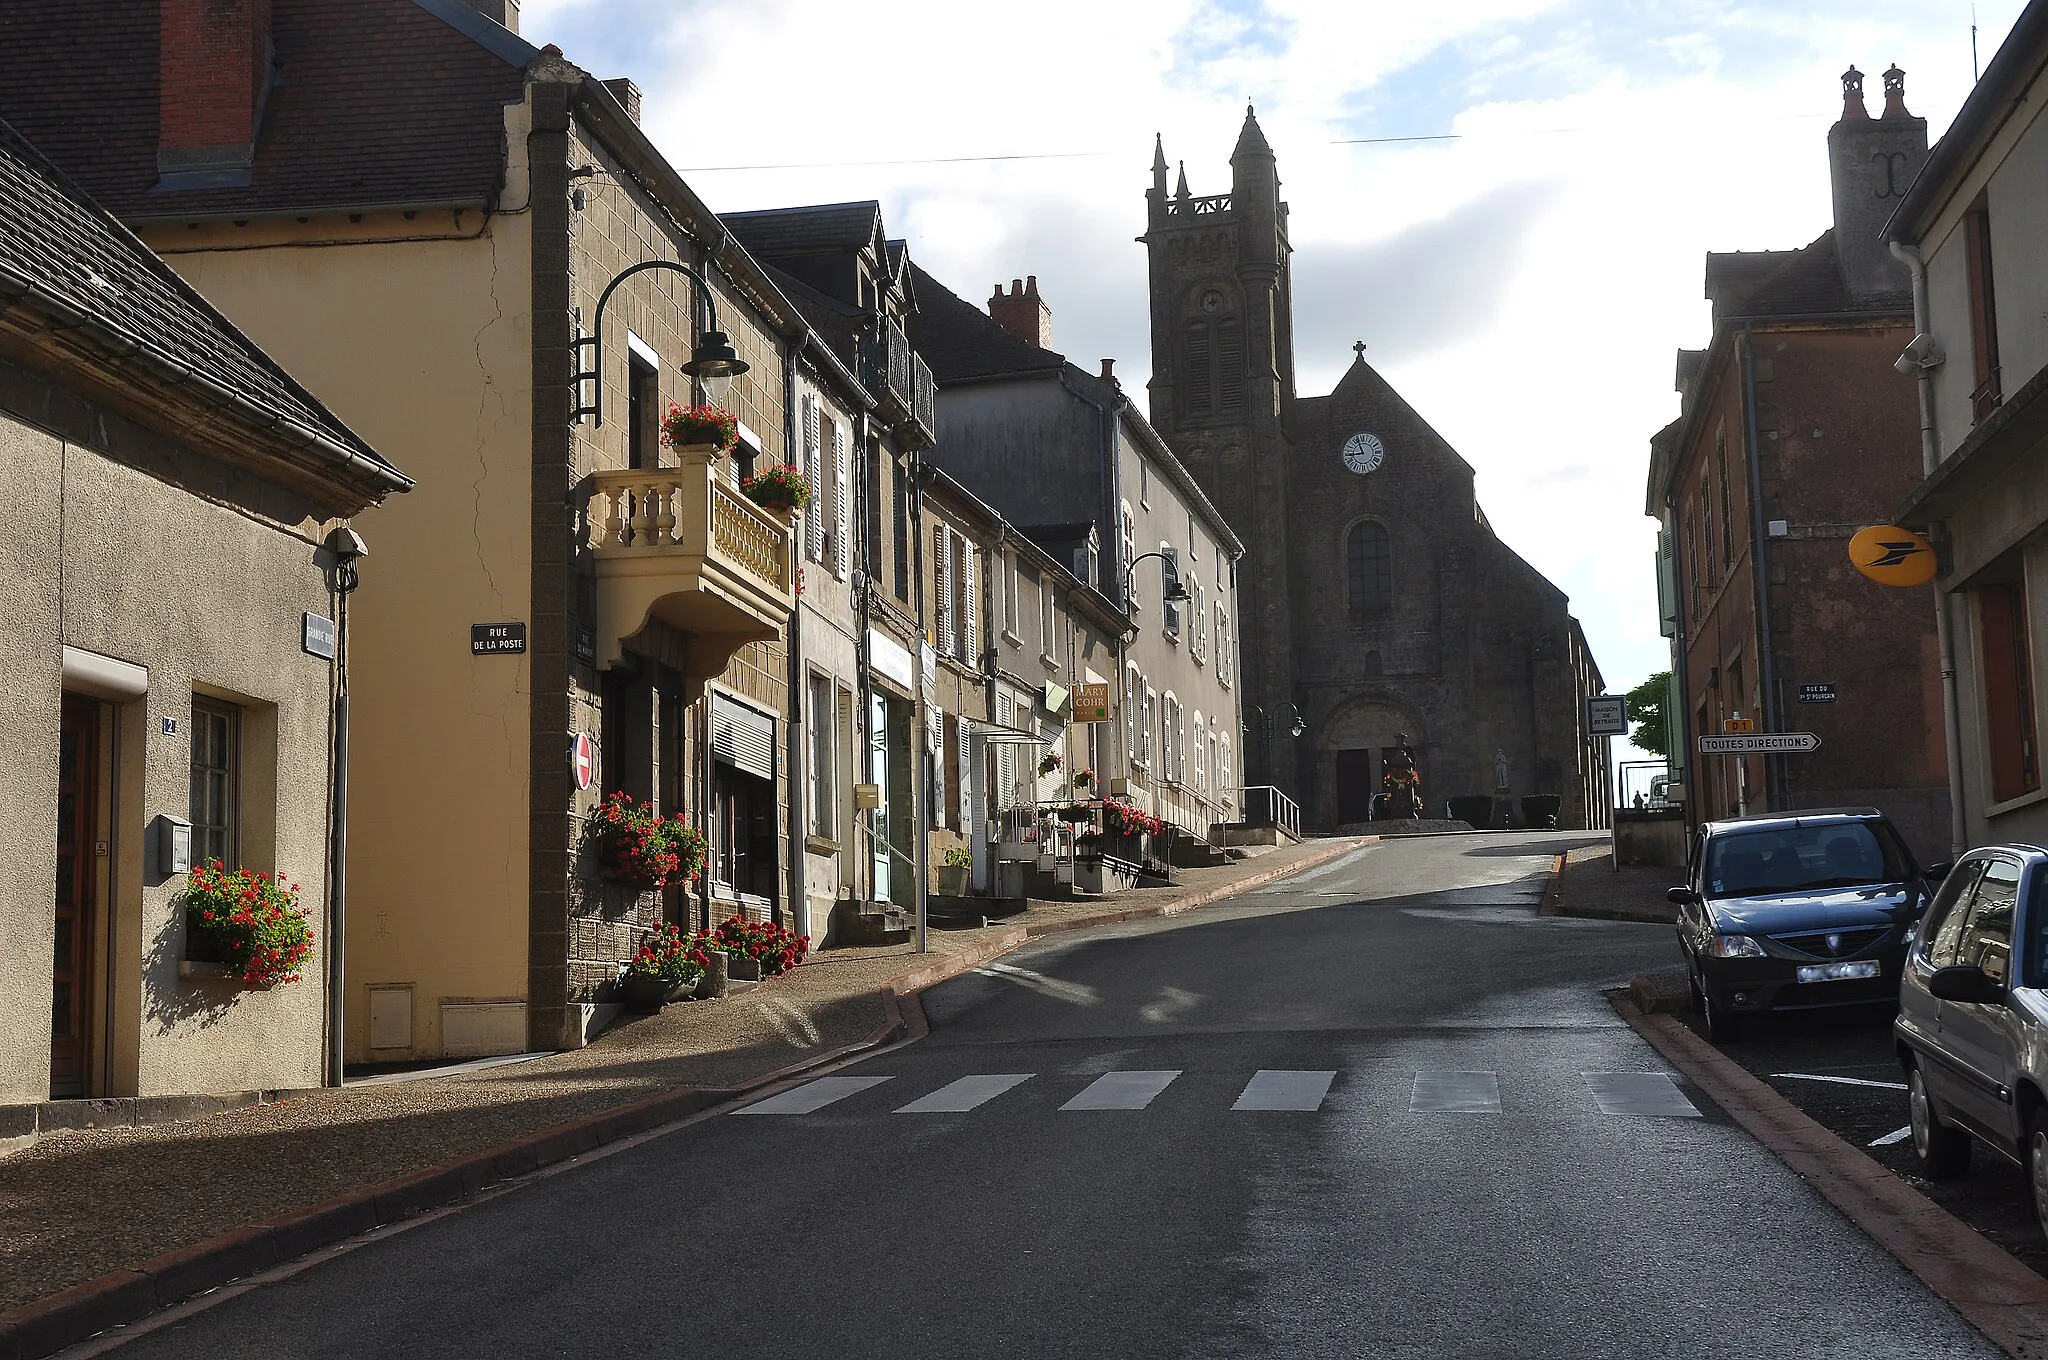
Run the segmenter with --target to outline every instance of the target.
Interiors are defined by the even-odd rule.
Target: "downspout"
[[[1684,576],[1685,546],[1681,536],[1682,520],[1674,497],[1667,496],[1665,503],[1671,538],[1675,621],[1673,663],[1673,687],[1678,701],[1667,716],[1667,774],[1672,766],[1674,753],[1679,755],[1678,766],[1684,773],[1684,808],[1688,834],[1696,823],[1695,814],[1698,809],[1698,766],[1687,731],[1692,711],[1689,683],[1689,647],[1686,617],[1687,583]]]
[[[924,487],[921,475],[922,454],[910,464],[911,556],[916,622],[916,691],[912,708],[910,788],[913,823],[913,865],[915,876],[916,947],[919,954],[928,952],[927,892],[929,840],[929,810],[926,806],[926,763],[929,758],[926,729],[931,717],[925,699],[924,653],[926,642],[925,598],[923,592],[922,553],[924,545],[922,511]]]
[[[804,747],[806,729],[804,709],[809,696],[804,674],[802,612],[804,608],[800,592],[790,620],[788,654],[788,680],[792,720],[786,725],[786,759],[790,782],[792,917],[797,934],[812,936],[807,889],[807,849],[809,802]],[[797,428],[795,393],[799,352],[811,338],[807,327],[799,338],[785,342],[785,455],[793,434],[800,448],[806,432]],[[799,572],[803,554],[799,552]]]
[[[856,710],[847,739],[854,744],[855,785],[869,783],[872,775],[872,733],[868,730],[872,719],[872,693],[870,685],[873,571],[869,525],[879,523],[879,507],[872,502],[876,490],[867,474],[871,434],[868,413],[864,410],[857,414],[857,463],[854,472],[861,523],[861,551],[857,579],[858,634],[856,640]],[[873,866],[874,858],[872,813],[863,819],[856,808],[852,825],[866,833],[862,872],[849,876],[849,884],[857,891],[864,878],[869,886],[863,900],[874,902]],[[854,846],[843,847],[842,854],[853,851]]]
[[[1781,731],[1765,546],[1765,523],[1762,496],[1760,444],[1755,383],[1754,335],[1752,323],[1745,320],[1741,353],[1745,430],[1747,446],[1752,547],[1752,580],[1759,639],[1758,658],[1763,730],[1769,732]],[[1775,757],[1764,755],[1766,810],[1779,811],[1785,802],[1782,757]]]
[[[1951,860],[1961,857],[1968,847],[1957,676],[1949,598],[1938,580],[1934,583],[1938,654],[1943,696],[1948,793],[1950,804]],[[1931,370],[1922,364],[1916,378],[1921,419],[1920,428],[1923,475],[1932,476],[1940,460]],[[1895,239],[1889,244],[1893,254],[1908,266],[1911,276],[1916,337],[1928,333],[1930,320],[1925,262],[1919,247]]]
[[[1104,523],[1112,537],[1111,553],[1118,564],[1119,595],[1114,600],[1127,620],[1131,614],[1129,582],[1123,560],[1120,471],[1114,422],[1116,412],[1129,403],[1128,395],[1120,395],[1120,405],[1112,409],[1072,383],[1063,364],[1058,373],[1059,386],[1096,410],[1102,453],[1102,477]],[[1123,748],[1126,789],[1135,753],[1130,737],[1132,719],[1126,714],[1129,634],[1120,630],[1117,644],[1118,742]],[[1105,792],[1103,774],[1098,770],[1098,788]]]

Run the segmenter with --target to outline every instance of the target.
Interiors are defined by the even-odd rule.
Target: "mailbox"
[[[157,873],[160,879],[189,872],[192,866],[192,827],[190,821],[168,814],[159,814],[154,822]]]
[[[854,785],[855,804],[856,810],[871,810],[881,808],[881,786],[876,783],[863,783]]]

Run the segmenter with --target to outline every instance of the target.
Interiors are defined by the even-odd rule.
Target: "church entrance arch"
[[[1335,809],[1335,823],[1340,826],[1370,820],[1372,796],[1380,791],[1386,765],[1404,743],[1419,757],[1427,738],[1420,721],[1409,708],[1385,696],[1354,699],[1340,706],[1327,722],[1319,738],[1316,773],[1320,806]],[[1428,770],[1423,769],[1424,791],[1428,792]]]

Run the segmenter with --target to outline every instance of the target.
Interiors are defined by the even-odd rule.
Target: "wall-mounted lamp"
[[[596,425],[602,426],[602,343],[605,308],[614,292],[630,277],[647,270],[664,269],[684,274],[694,282],[700,323],[699,336],[690,361],[681,365],[681,371],[698,381],[709,401],[722,405],[734,377],[749,371],[750,365],[740,358],[728,335],[719,330],[714,300],[707,278],[693,266],[673,261],[653,260],[631,266],[611,280],[598,300],[591,336],[572,339],[571,350],[587,367],[571,374],[572,384],[590,383],[591,403],[571,408],[571,421],[590,415]]]

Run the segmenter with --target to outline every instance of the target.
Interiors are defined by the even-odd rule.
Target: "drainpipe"
[[[790,622],[788,652],[788,678],[792,719],[786,725],[786,758],[790,784],[792,917],[797,934],[811,936],[807,883],[807,854],[806,849],[809,803],[804,747],[806,729],[804,711],[808,696],[803,657],[802,598],[799,594]],[[795,392],[799,351],[811,338],[807,327],[799,338],[785,342],[785,455],[792,433],[800,445],[806,434],[797,427]],[[804,555],[798,551],[800,565]]]
[[[1755,377],[1754,337],[1752,323],[1745,321],[1741,351],[1744,411],[1751,510],[1752,572],[1755,609],[1759,635],[1759,680],[1765,732],[1782,730],[1776,683],[1774,646],[1765,547],[1766,542]],[[1783,757],[1764,756],[1766,808],[1772,811],[1780,810],[1785,802]]]
[[[1950,825],[1951,860],[1957,859],[1968,849],[1957,677],[1949,599],[1938,580],[1934,584],[1938,651],[1943,697],[1948,793],[1951,808]],[[1940,461],[1931,370],[1922,364],[1917,374],[1923,475],[1931,477]],[[1918,246],[1895,240],[1890,243],[1891,252],[1908,266],[1911,275],[1916,336],[1928,333],[1930,321],[1925,260]]]
[[[857,462],[854,473],[861,524],[861,550],[857,581],[858,634],[856,640],[856,710],[848,740],[855,744],[855,784],[869,783],[872,777],[870,647],[874,563],[869,551],[869,525],[879,523],[879,507],[873,501],[876,491],[868,476],[870,432],[868,412],[862,410],[857,416]],[[869,885],[864,901],[874,902],[873,865],[874,858],[872,814],[864,819],[856,808],[853,825],[866,831],[865,864],[849,881],[856,890],[864,879]],[[842,849],[842,855],[855,849],[850,845]]]
[[[923,651],[926,639],[925,599],[923,594],[922,551],[924,545],[922,511],[924,487],[921,474],[922,454],[911,462],[911,560],[916,611],[916,693],[913,704],[910,800],[914,822],[913,829],[917,953],[928,953],[927,883],[928,873],[928,810],[925,805],[925,763],[928,758],[926,730],[930,717],[925,700]]]

